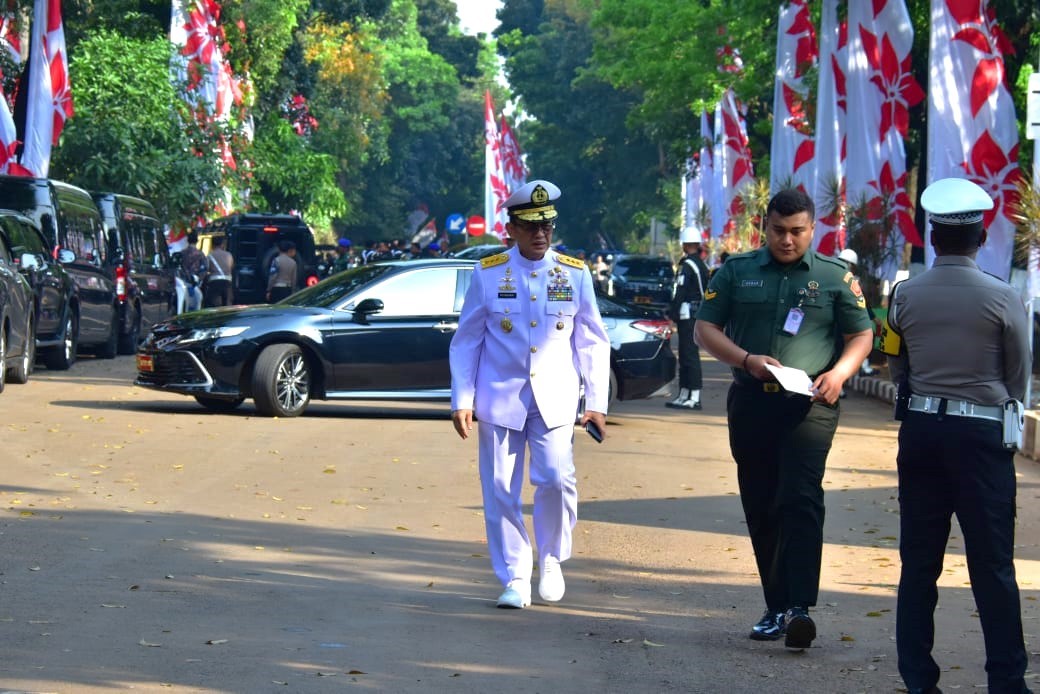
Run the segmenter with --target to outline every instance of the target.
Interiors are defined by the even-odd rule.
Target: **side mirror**
[[[75,261],[76,257],[74,252],[68,249],[63,248],[58,251],[57,260],[62,264],[67,264],[71,263]]]
[[[366,323],[369,315],[381,312],[384,308],[384,304],[382,300],[374,298],[369,298],[361,301],[354,309],[354,316],[356,321],[362,323]]]
[[[36,270],[41,266],[38,257],[31,253],[22,253],[20,259],[20,265],[23,270]]]

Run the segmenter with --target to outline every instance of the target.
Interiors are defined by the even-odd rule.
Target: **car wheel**
[[[253,372],[252,385],[253,397],[257,409],[262,415],[273,416],[294,417],[302,413],[309,402],[310,370],[304,355],[298,346],[289,344],[277,344],[268,346],[260,353]]]
[[[230,412],[236,409],[243,403],[245,398],[241,397],[233,399],[220,398],[196,395],[195,399],[198,403],[208,410],[214,412]]]
[[[7,359],[7,331],[1,323],[0,326],[0,392],[3,392],[6,381]]]
[[[10,370],[9,379],[12,383],[21,384],[27,383],[32,372],[35,361],[35,336],[31,317],[27,322],[26,329],[26,343],[23,349],[22,354],[9,368]]]
[[[119,343],[119,328],[117,314],[113,313],[112,323],[110,329],[110,333],[107,341],[97,348],[97,356],[103,359],[112,359],[117,355]]]
[[[611,369],[609,376],[608,405],[608,407],[613,407],[618,397],[619,392],[618,389],[618,379],[613,369]]]
[[[59,347],[48,350],[43,356],[43,362],[48,369],[57,370],[68,370],[75,361],[78,347],[78,319],[75,313],[70,310],[65,326],[62,343]]]
[[[140,336],[141,318],[140,309],[135,310],[129,333],[119,335],[118,348],[118,354],[135,354]]]

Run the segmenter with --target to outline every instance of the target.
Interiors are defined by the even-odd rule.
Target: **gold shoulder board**
[[[585,266],[584,262],[577,258],[565,255],[557,254],[556,256],[556,260],[561,263],[567,265],[577,268],[584,268]]]
[[[483,258],[481,261],[481,265],[484,269],[503,264],[509,260],[509,255],[506,253],[500,253],[495,255]]]

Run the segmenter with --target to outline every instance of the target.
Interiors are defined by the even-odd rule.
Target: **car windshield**
[[[394,270],[396,266],[385,264],[373,264],[358,267],[332,276],[311,287],[302,290],[277,303],[281,305],[328,308],[338,303],[347,295],[357,289],[383,275]]]
[[[654,259],[626,259],[618,262],[615,273],[618,274],[647,277],[653,277],[655,276],[666,277],[671,274],[671,266],[665,261]]]

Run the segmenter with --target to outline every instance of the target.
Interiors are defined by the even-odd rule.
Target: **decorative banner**
[[[502,164],[501,141],[496,123],[490,91],[485,91],[485,218],[488,224],[487,233],[493,234],[503,241],[507,235],[505,225],[507,221],[507,212],[504,204],[509,196]]]
[[[682,195],[683,211],[682,216],[684,229],[692,228],[698,230],[703,238],[711,236],[711,204],[713,196],[714,176],[712,160],[713,156],[711,131],[706,112],[702,112],[700,119],[700,148],[688,162],[687,169],[683,177]]]
[[[838,21],[838,7],[840,0],[823,0],[820,33],[820,50],[815,137],[815,166],[813,194],[817,216],[814,243],[815,250],[826,255],[834,255],[846,245],[844,217],[845,207],[845,172],[846,86],[845,68],[848,60],[847,23]]]
[[[743,211],[742,189],[746,184],[755,182],[744,117],[733,92],[730,88],[724,95],[716,110],[714,172],[719,191],[712,212],[712,232],[714,236],[721,236],[735,229],[734,217]]]
[[[989,236],[976,257],[980,268],[1005,280],[1009,277],[1014,243],[1015,226],[1011,219],[1011,209],[1018,197],[1016,186],[1022,175],[1018,162],[1018,137],[1015,108],[1008,89],[1004,56],[1014,50],[995,20],[995,10],[988,6],[988,0],[932,0],[931,7],[927,173],[929,183],[945,178],[966,178],[980,185],[994,198],[995,208],[985,213],[984,223]],[[926,243],[926,259],[930,265],[935,251]]]
[[[904,241],[921,247],[922,240],[914,224],[912,204],[906,190],[907,175],[904,141],[909,122],[908,109],[924,99],[924,92],[911,73],[912,26],[904,0],[873,0],[873,2],[848,2],[849,40],[847,140],[848,161],[856,163],[847,169],[847,194],[849,204],[855,206],[865,203],[867,218],[873,222],[886,222],[891,228],[892,238],[881,238],[879,242],[898,250]],[[890,258],[888,270],[894,270],[898,257]]]
[[[501,126],[500,133],[502,166],[504,181],[509,194],[526,184],[528,172],[524,163],[521,149],[514,132],[510,127],[504,115],[501,118]]]
[[[782,4],[779,13],[774,90],[773,123],[770,157],[770,188],[773,193],[785,188],[798,188],[806,192],[811,192],[814,171],[814,144],[812,128],[807,116],[805,103],[809,90],[803,79],[806,71],[814,67],[817,61],[816,38],[806,0],[792,0]]]

